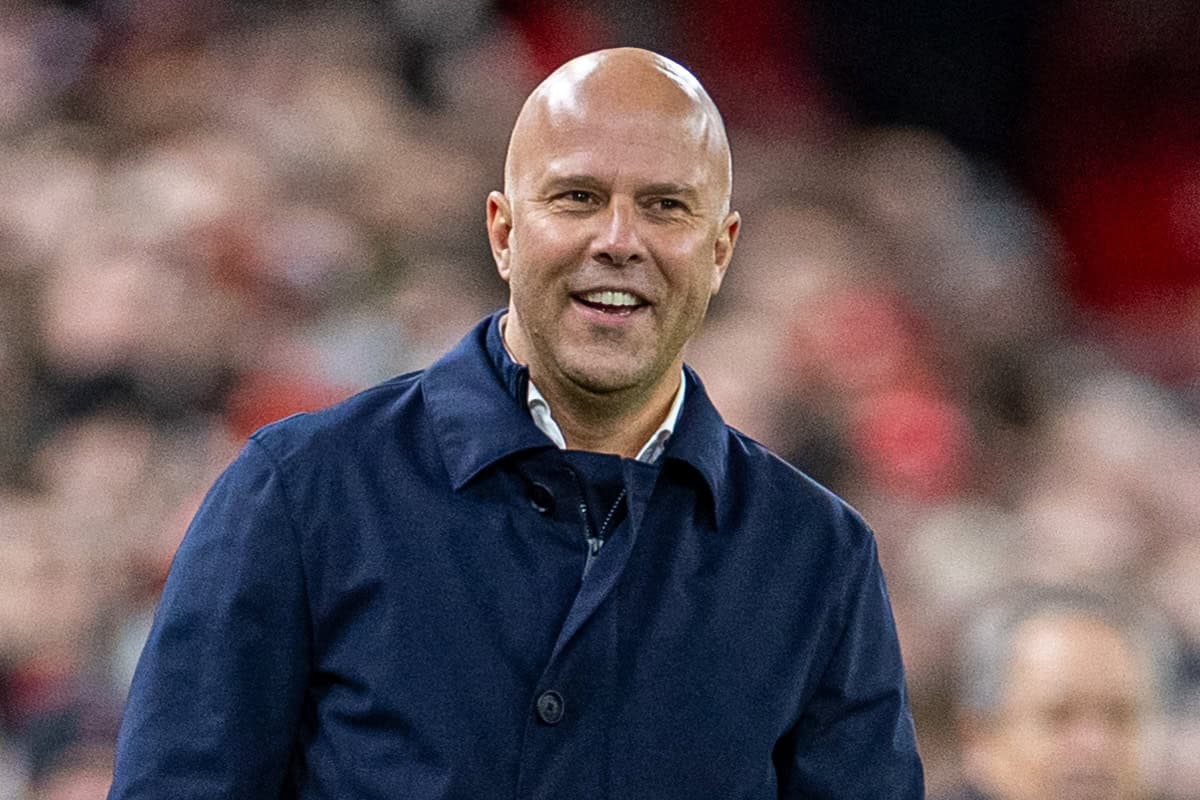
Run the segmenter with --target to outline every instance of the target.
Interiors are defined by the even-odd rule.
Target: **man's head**
[[[511,288],[505,341],[518,359],[529,364],[535,382],[555,395],[612,399],[620,405],[643,405],[671,395],[685,344],[698,327],[730,261],[741,219],[729,210],[731,160],[723,123],[711,99],[693,76],[674,62],[647,51],[622,47],[581,56],[560,67],[532,92],[515,124],[506,161],[504,193],[491,192],[487,206],[489,240],[501,276]]]
[[[964,654],[963,697],[968,778],[998,800],[1132,800],[1141,796],[1139,749],[1144,720],[1152,705],[1152,668],[1141,636],[1122,611],[1103,598],[1075,590],[1036,590],[1013,593],[980,615],[969,634]]]

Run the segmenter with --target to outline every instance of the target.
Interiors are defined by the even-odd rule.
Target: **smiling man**
[[[505,172],[506,191],[488,197],[488,227],[495,260],[512,293],[504,338],[515,358],[529,365],[531,377],[546,394],[571,447],[634,456],[638,446],[663,418],[681,384],[682,349],[699,325],[732,257],[740,223],[739,214],[730,211],[731,165],[729,147],[718,111],[694,77],[672,62],[631,48],[575,59],[552,75],[529,98],[514,127]]]
[[[723,422],[681,356],[730,264],[741,221],[730,209],[731,161],[721,118],[699,82],[679,65],[646,50],[616,49],[582,56],[561,67],[533,92],[514,125],[502,192],[487,197],[487,235],[511,301],[429,369],[391,380],[326,411],[289,418],[259,431],[210,492],[179,549],[132,689],[118,751],[112,798],[684,798],[913,800],[924,795],[894,627],[871,532],[847,505]]]

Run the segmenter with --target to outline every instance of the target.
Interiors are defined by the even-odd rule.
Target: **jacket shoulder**
[[[729,439],[729,482],[735,491],[752,492],[777,510],[780,519],[804,520],[805,529],[823,528],[841,538],[853,549],[874,546],[874,534],[859,512],[838,495],[760,442],[727,424],[726,428]]]
[[[280,464],[316,456],[327,458],[332,455],[357,450],[386,436],[394,437],[401,426],[411,425],[420,415],[423,404],[420,388],[424,370],[403,374],[360,391],[340,402],[319,410],[294,414],[266,425],[254,432],[249,439],[265,449]]]

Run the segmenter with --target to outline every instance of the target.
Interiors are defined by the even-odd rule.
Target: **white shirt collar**
[[[680,384],[665,418],[658,428],[642,447],[637,455],[636,460],[648,463],[656,462],[665,449],[668,438],[673,434],[684,399],[686,379],[681,370]],[[531,379],[528,383],[527,398],[527,406],[534,422],[540,430],[548,436],[559,449],[566,449],[566,442],[560,428],[553,418],[547,401]]]

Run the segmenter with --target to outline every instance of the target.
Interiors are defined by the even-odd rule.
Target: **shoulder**
[[[762,443],[733,427],[726,425],[726,433],[729,445],[729,468],[739,474],[760,481],[764,481],[772,488],[783,492],[785,497],[793,501],[815,503],[835,509],[856,513],[840,498],[830,490]]]
[[[393,441],[404,431],[410,432],[420,418],[423,403],[420,387],[423,370],[401,375],[361,391],[336,404],[320,410],[295,414],[264,426],[251,435],[249,442],[262,448],[275,464],[286,465],[318,458],[326,460],[345,454],[360,453],[366,448],[383,441]]]
[[[837,495],[757,441],[734,429],[728,429],[724,507],[721,524],[731,543],[756,569],[755,590],[791,613],[791,619],[804,630],[793,629],[827,659],[836,652],[847,631],[870,630],[878,669],[892,669],[899,661],[887,648],[892,629],[875,536],[858,512]]]
[[[834,493],[773,452],[770,448],[726,423],[709,398],[697,373],[685,367],[689,393],[676,431],[668,445],[668,455],[689,464],[704,477],[713,496],[719,526],[765,534],[785,548],[798,545],[812,557],[833,556],[833,549],[871,549],[874,537],[858,513]]]
[[[773,519],[781,534],[801,536],[810,543],[823,540],[824,544],[847,554],[851,551],[873,551],[875,546],[873,533],[858,511],[843,499],[760,442],[727,424],[727,484],[734,506],[752,508]]]

